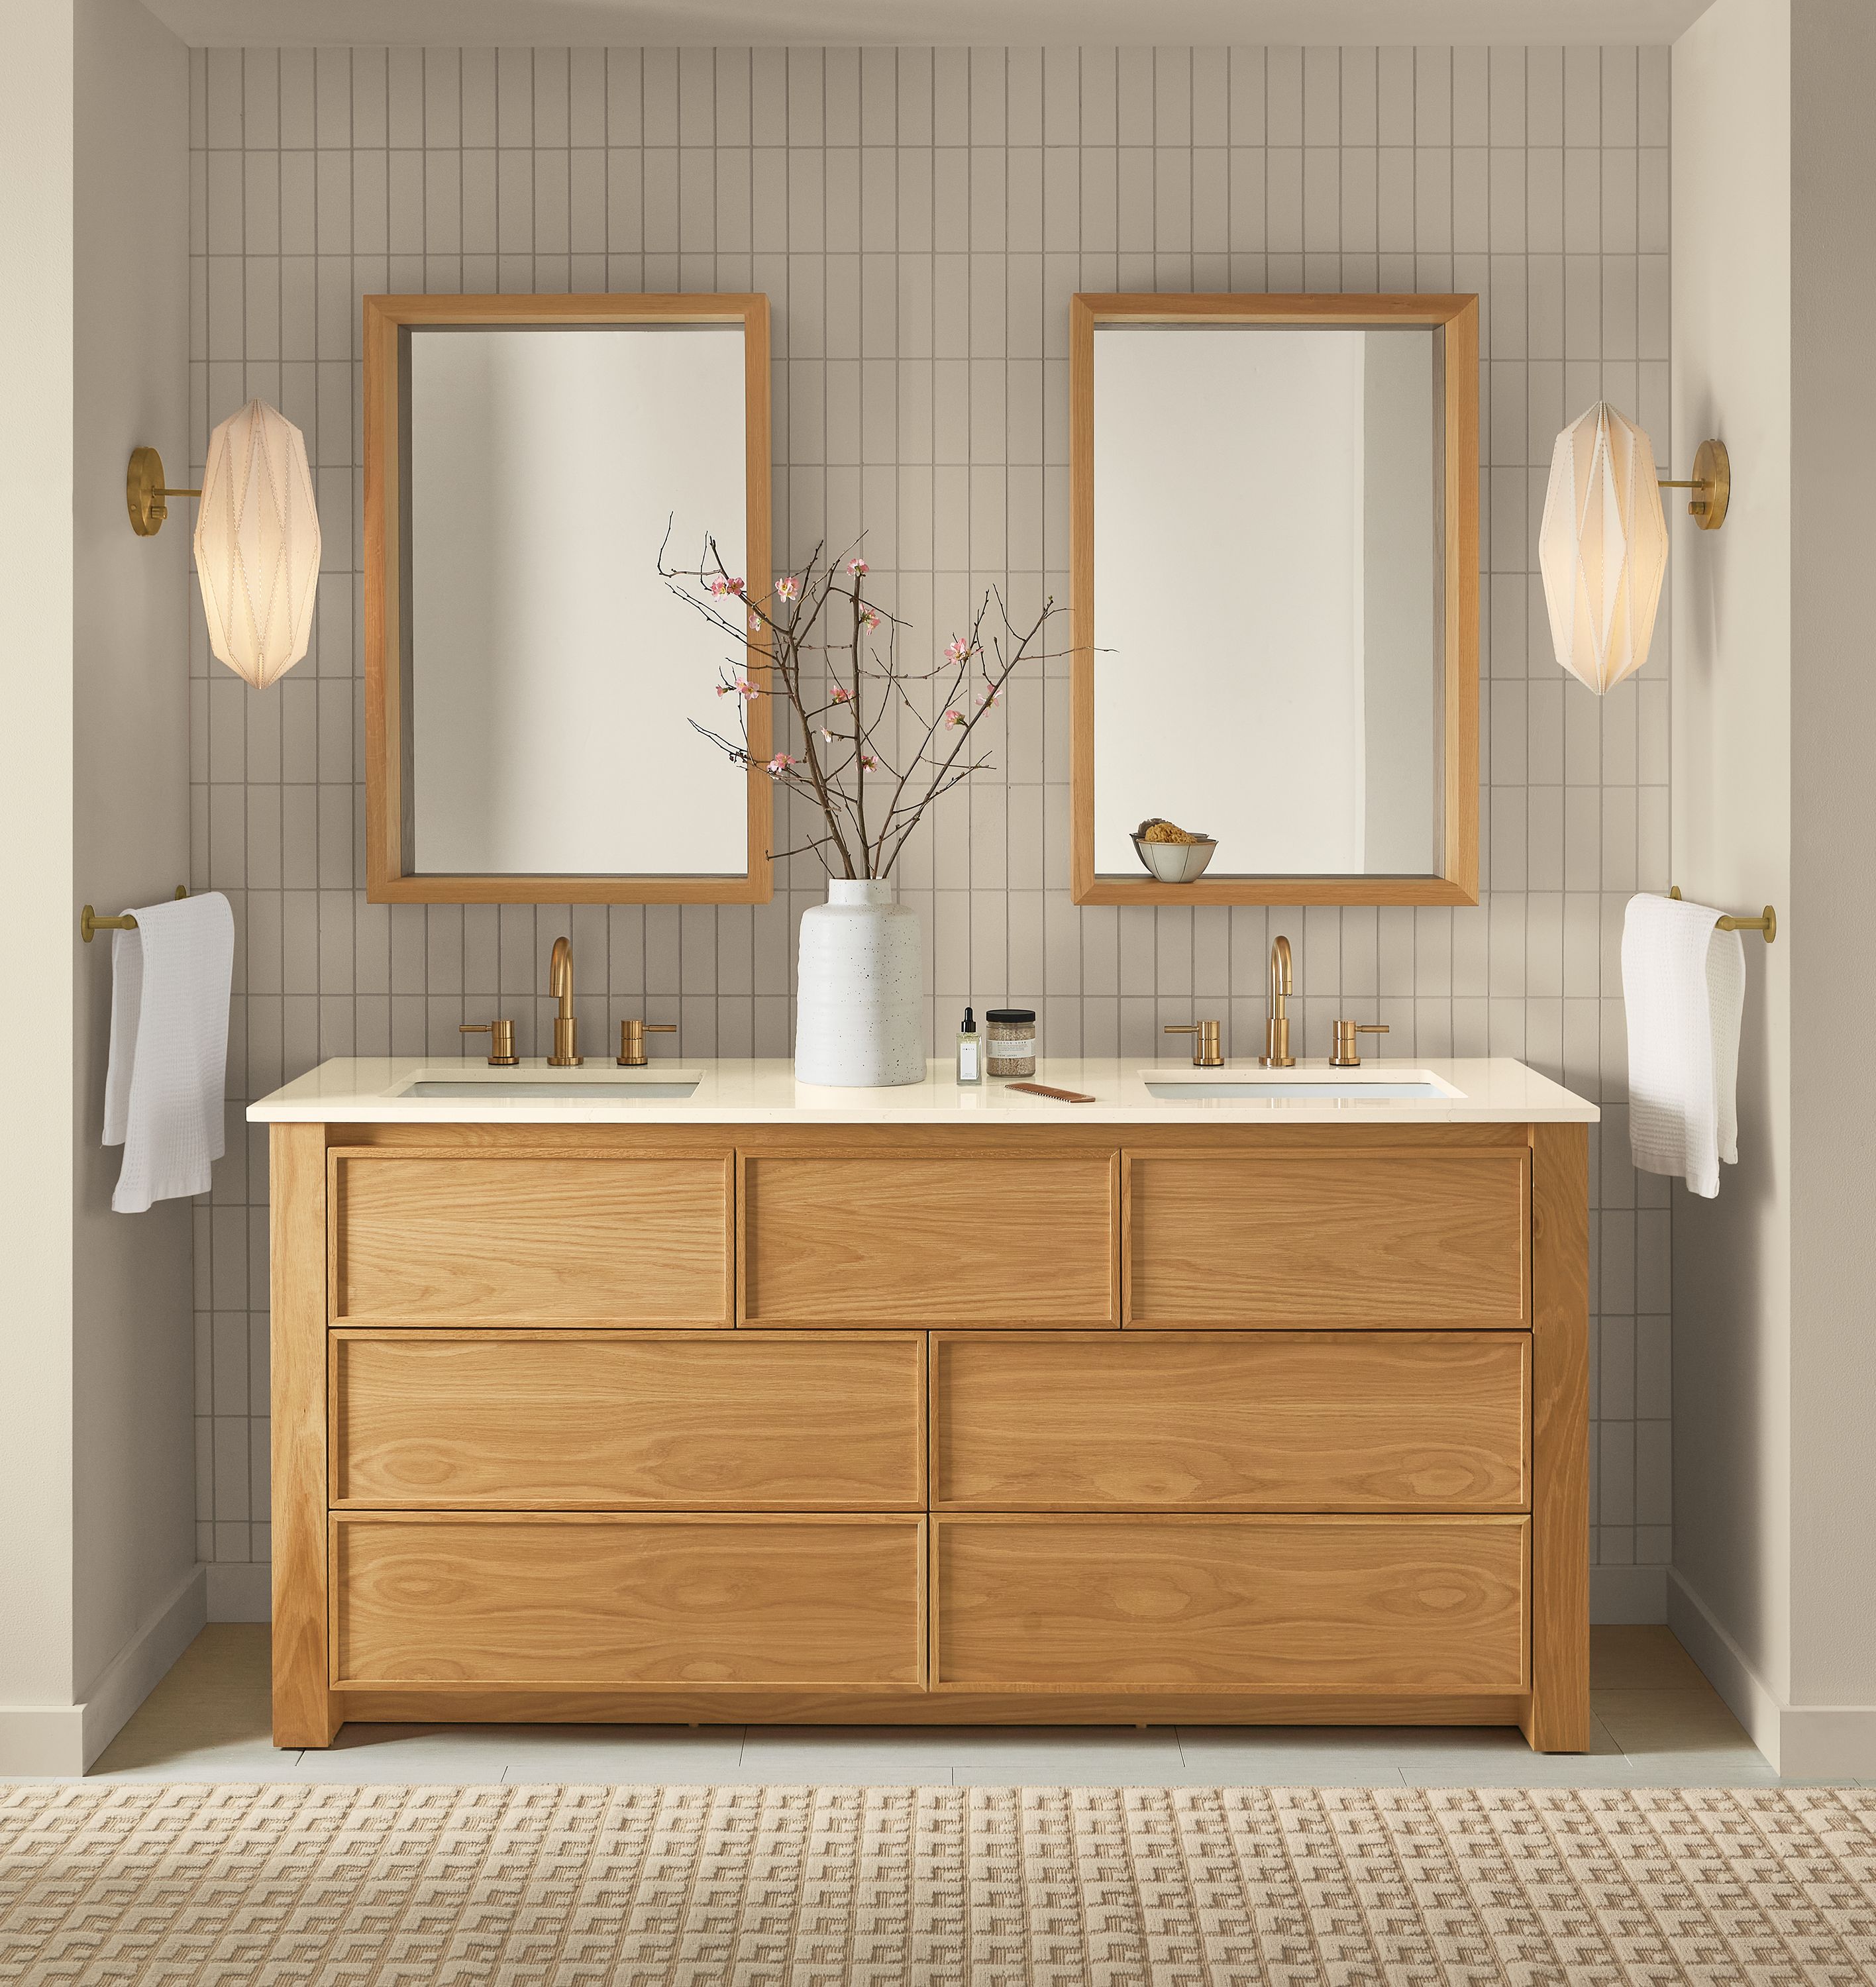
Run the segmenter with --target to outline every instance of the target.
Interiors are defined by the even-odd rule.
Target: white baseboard
[[[98,1679],[85,1701],[66,1705],[0,1707],[0,1775],[79,1776],[86,1772],[200,1631],[205,1618],[205,1570],[200,1565],[191,1567]]]
[[[1669,1575],[1668,1624],[1769,1762],[1787,1779],[1827,1780],[1876,1776],[1876,1705],[1812,1705],[1787,1704],[1766,1685],[1718,1618],[1676,1570]]]
[[[96,1681],[82,1706],[83,1769],[86,1771],[202,1629],[206,1619],[205,1568],[198,1564],[187,1570],[146,1624]]]
[[[269,1562],[215,1562],[207,1564],[207,1620],[214,1622],[268,1622],[272,1615],[272,1571]]]
[[[1591,1568],[1590,1617],[1592,1624],[1661,1624],[1668,1621],[1666,1581],[1668,1570],[1664,1566],[1596,1566]]]

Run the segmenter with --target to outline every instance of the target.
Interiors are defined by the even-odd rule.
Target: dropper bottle
[[[957,1082],[960,1085],[977,1085],[982,1082],[981,1050],[973,1010],[967,1005],[957,1039]]]

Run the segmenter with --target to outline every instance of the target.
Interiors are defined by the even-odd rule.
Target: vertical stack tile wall
[[[586,1027],[637,1012],[680,1022],[686,1055],[787,1054],[795,920],[821,892],[812,860],[796,861],[766,908],[382,907],[366,902],[363,883],[359,298],[376,291],[764,290],[773,302],[778,562],[862,527],[882,595],[938,643],[988,583],[1067,599],[1066,301],[1075,290],[1468,290],[1482,295],[1483,901],[1476,910],[1076,909],[1068,896],[1067,684],[1059,666],[1036,671],[1009,697],[994,774],[944,806],[907,860],[902,892],[925,919],[933,1038],[945,1044],[965,1000],[1035,1004],[1046,1054],[1152,1055],[1165,1020],[1226,1017],[1237,1053],[1256,1041],[1270,936],[1283,929],[1297,945],[1305,1041],[1318,1054],[1338,1010],[1388,1020],[1395,1054],[1518,1055],[1605,1105],[1593,1146],[1595,1554],[1604,1607],[1646,1596],[1669,1556],[1668,1193],[1628,1165],[1618,940],[1625,898],[1668,884],[1667,628],[1649,668],[1600,704],[1552,662],[1534,545],[1552,437],[1566,419],[1605,396],[1668,440],[1668,64],[1665,49],[207,51],[193,56],[193,434],[258,394],[304,428],[315,467],[326,552],[313,653],[272,692],[253,693],[194,648],[194,885],[226,891],[238,919],[228,1156],[197,1215],[201,1552],[232,1568],[267,1560],[266,1150],[239,1105],[334,1054],[458,1051],[457,1021],[507,1011],[535,1050],[552,939],[571,933]],[[641,744],[619,719],[621,777]]]

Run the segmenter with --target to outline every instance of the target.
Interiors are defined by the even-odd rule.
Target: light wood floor
[[[236,1783],[315,1780],[403,1783],[590,1783],[894,1785],[1682,1786],[1776,1786],[1778,1778],[1665,1628],[1603,1627],[1593,1631],[1593,1750],[1585,1756],[1533,1756],[1515,1731],[1442,1729],[1044,1728],[933,1729],[742,1727],[348,1726],[330,1751],[276,1751],[268,1741],[267,1628],[218,1624],[205,1629],[96,1764],[92,1778]]]

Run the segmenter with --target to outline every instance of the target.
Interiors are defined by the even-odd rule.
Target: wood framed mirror
[[[1477,298],[1463,295],[1077,295],[1071,308],[1072,886],[1078,903],[1472,905],[1478,898],[1478,653]],[[1203,838],[1196,843],[1142,847],[1138,831],[1151,821]],[[1163,881],[1148,865],[1173,874],[1206,862],[1195,881]]]
[[[769,585],[769,308],[764,295],[369,296],[364,299],[364,597],[369,898],[403,902],[754,902],[771,897],[768,700],[743,706],[751,766],[740,773],[694,727],[724,723],[718,686],[754,672],[695,606],[672,593],[660,564],[699,568],[709,535],[729,570],[759,595]]]

